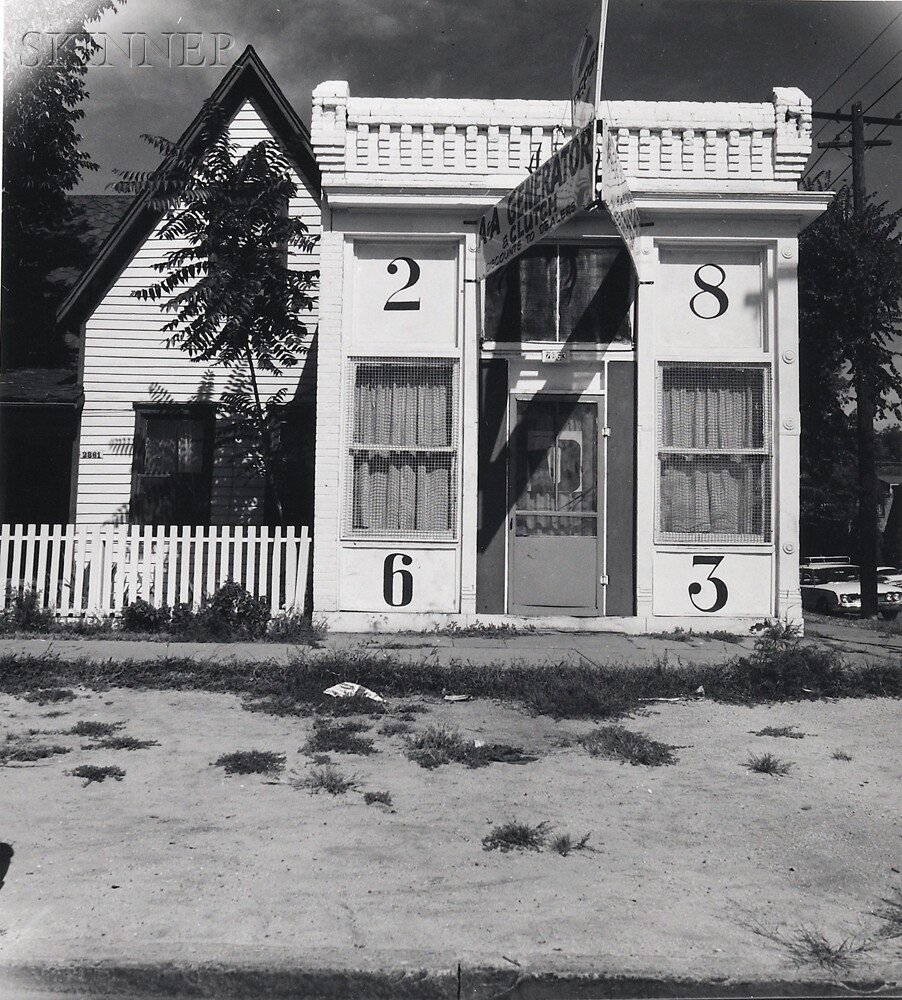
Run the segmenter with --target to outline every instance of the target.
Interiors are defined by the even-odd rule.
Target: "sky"
[[[113,169],[145,169],[157,161],[139,137],[142,131],[177,138],[226,71],[227,66],[172,65],[150,48],[147,67],[134,66],[112,44],[125,48],[125,32],[142,32],[163,46],[162,31],[203,32],[197,51],[212,63],[216,32],[222,46],[232,39],[219,61],[228,65],[251,43],[302,117],[309,123],[312,90],[321,80],[348,80],[352,96],[567,99],[571,63],[577,44],[596,7],[596,0],[127,0],[92,26],[110,39],[106,64],[89,70],[83,147],[102,168],[84,178],[80,192],[101,193],[114,177]],[[797,86],[817,100],[816,110],[846,110],[856,90],[866,106],[895,84],[870,113],[890,117],[902,110],[902,16],[884,32],[902,10],[902,2],[855,0],[610,0],[603,89],[607,99],[768,101],[774,86]],[[892,147],[871,149],[866,156],[866,185],[894,207],[902,206],[902,128],[892,127],[881,137],[895,140]],[[840,173],[850,161],[843,151],[829,151],[816,166]],[[815,141],[832,139],[839,127],[827,123]],[[46,12],[48,0],[16,0]],[[860,55],[858,61],[835,83],[837,76]]]

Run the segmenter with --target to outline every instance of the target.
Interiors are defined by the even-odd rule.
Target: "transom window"
[[[602,247],[586,245],[544,244],[532,248],[485,280],[485,339],[492,341],[544,341],[586,343],[630,342],[633,293],[632,269],[626,249],[613,246]]]
[[[660,364],[658,400],[658,535],[659,541],[766,542],[771,540],[771,465],[770,366],[717,363],[664,363]]]

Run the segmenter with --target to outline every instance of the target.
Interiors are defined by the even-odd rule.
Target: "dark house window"
[[[136,428],[133,457],[130,523],[146,525],[205,525],[209,523],[215,409],[209,405],[180,406],[179,405],[136,407]]]
[[[548,244],[532,248],[485,280],[485,340],[504,342],[541,341],[606,344],[631,341],[631,320],[634,289],[631,264],[626,249],[610,246]]]

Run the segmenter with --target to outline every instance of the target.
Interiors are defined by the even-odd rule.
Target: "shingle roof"
[[[81,402],[83,396],[81,387],[77,383],[77,373],[71,369],[46,369],[25,368],[11,370],[0,373],[0,404],[56,404],[75,405]]]
[[[131,195],[103,194],[93,195],[69,195],[68,199],[73,207],[75,213],[70,227],[78,233],[85,246],[84,263],[79,267],[63,267],[55,269],[48,276],[51,282],[58,287],[63,297],[67,294],[87,267],[91,265],[104,242],[125,212],[133,199]]]

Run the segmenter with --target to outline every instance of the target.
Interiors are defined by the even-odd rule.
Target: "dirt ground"
[[[72,747],[71,752],[32,764],[0,767],[0,838],[16,851],[0,895],[0,968],[36,962],[280,960],[332,968],[443,968],[465,966],[684,975],[831,976],[827,970],[801,961],[788,944],[805,927],[835,943],[872,937],[880,924],[871,912],[902,885],[902,772],[898,747],[902,710],[899,701],[867,699],[736,708],[703,701],[656,705],[624,725],[678,747],[676,765],[652,768],[592,757],[572,739],[597,727],[591,722],[556,721],[489,702],[434,702],[411,725],[444,722],[477,739],[521,745],[539,755],[537,762],[470,769],[456,763],[429,771],[406,759],[402,737],[372,733],[379,752],[369,757],[330,756],[359,786],[345,795],[313,794],[288,782],[313,766],[301,749],[311,730],[311,720],[248,712],[231,696],[195,693],[77,690],[75,701],[44,707],[2,694],[0,714],[6,733],[47,732],[33,739]],[[481,840],[497,824],[516,819],[590,837],[589,849],[563,857],[553,852],[487,852]],[[160,743],[135,751],[86,749],[89,739],[58,734],[81,720],[126,723],[120,733]],[[229,775],[211,763],[224,753],[253,748],[286,754],[286,770],[279,778]],[[902,962],[898,937],[857,956],[841,975],[899,979]],[[751,772],[744,766],[750,754],[767,751],[795,765],[783,779]],[[84,763],[121,766],[125,778],[86,785],[66,771]],[[804,740],[755,736],[762,726],[797,725]],[[392,807],[364,804],[365,790],[389,790]],[[783,944],[754,931],[776,931]],[[838,748],[853,759],[833,759]]]

